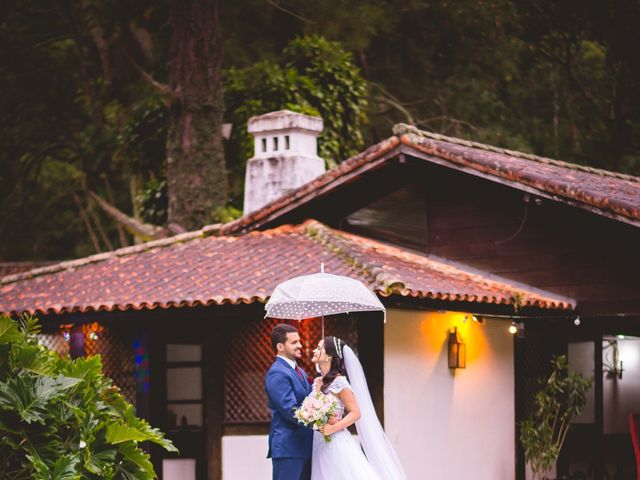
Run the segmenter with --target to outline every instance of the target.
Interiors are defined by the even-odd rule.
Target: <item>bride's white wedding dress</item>
[[[326,442],[323,435],[315,430],[313,440],[312,469],[311,480],[381,480],[367,460],[359,444],[347,429],[332,433],[330,442]],[[344,404],[337,395],[345,388],[351,389],[351,385],[344,376],[337,376],[328,388],[328,392],[334,396],[338,406],[336,416],[341,419],[344,414]],[[313,388],[319,390],[322,383],[320,378],[316,378]]]
[[[345,406],[337,395],[345,388],[349,388],[353,392],[361,412],[361,417],[356,423],[358,442],[354,439],[348,430],[341,430],[331,435],[331,442],[325,442],[322,434],[314,431],[311,480],[408,480],[391,444],[385,434],[375,412],[362,367],[356,355],[348,345],[343,348],[345,366],[349,381],[343,376],[337,376],[328,388],[329,393],[334,395],[339,406],[338,416],[343,417]],[[315,379],[314,388],[321,388],[321,379]]]

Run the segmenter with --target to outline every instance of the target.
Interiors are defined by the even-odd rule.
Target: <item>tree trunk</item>
[[[173,30],[169,61],[169,79],[173,97],[169,114],[169,128],[167,140],[168,170],[168,194],[169,200],[168,223],[175,223],[187,229],[196,229],[211,222],[216,212],[227,203],[227,184],[221,131],[223,108],[221,69],[222,57],[222,40],[219,30],[217,0],[171,0],[171,21]]]

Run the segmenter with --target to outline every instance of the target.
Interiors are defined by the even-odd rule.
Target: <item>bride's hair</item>
[[[336,337],[330,336],[325,336],[323,344],[326,354],[332,357],[330,371],[324,376],[321,389],[323,393],[327,393],[329,387],[333,381],[338,375],[342,375],[346,376],[346,371],[343,354],[343,349],[346,345],[343,341]]]

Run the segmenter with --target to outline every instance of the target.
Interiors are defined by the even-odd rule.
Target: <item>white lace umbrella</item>
[[[265,317],[300,320],[305,318],[322,317],[322,334],[324,337],[324,316],[335,314],[368,311],[382,311],[386,314],[385,308],[376,295],[361,282],[353,278],[325,273],[322,264],[320,273],[296,277],[277,285],[270,299],[265,306],[266,313]]]

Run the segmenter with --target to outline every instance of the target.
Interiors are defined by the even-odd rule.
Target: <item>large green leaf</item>
[[[0,316],[0,344],[8,343],[12,343],[18,341],[22,338],[20,331],[19,331],[17,323],[7,316]]]
[[[125,425],[121,423],[112,422],[112,423],[107,424],[106,431],[106,441],[112,444],[118,444],[130,441],[142,441],[149,440],[148,435],[144,432],[142,432],[136,428],[131,426]]]
[[[77,480],[81,478],[81,476],[77,471],[77,466],[80,462],[80,458],[76,455],[66,455],[61,457],[54,463],[51,475],[51,480]]]
[[[48,466],[39,455],[35,454],[27,454],[26,457],[30,464],[33,470],[32,473],[32,480],[50,480],[50,470]]]
[[[150,461],[150,456],[132,443],[124,443],[119,448],[120,453],[124,456],[124,460],[118,467],[119,472],[124,478],[128,478],[140,480],[152,480],[156,478],[152,463]]]
[[[91,449],[87,454],[84,466],[88,472],[104,477],[108,476],[113,473],[115,460],[117,453],[117,449],[113,448],[109,448],[103,444],[98,445],[93,445]],[[99,450],[93,450],[96,448],[102,448]]]
[[[66,390],[77,384],[81,380],[60,376],[55,378],[46,376],[38,377],[28,374],[24,374],[9,379],[5,382],[0,382],[0,409],[13,410],[27,423],[37,422],[44,423],[47,415],[47,404],[53,399],[65,395]]]
[[[138,441],[150,441],[160,445],[168,451],[174,452],[178,451],[170,440],[166,439],[163,433],[158,429],[151,427],[146,420],[136,417],[133,406],[126,401],[123,396],[114,389],[106,389],[104,397],[105,401],[117,415],[125,420],[127,426],[138,433],[134,434],[144,436],[143,440]],[[131,438],[133,441],[137,438]]]
[[[101,383],[102,376],[102,364],[100,354],[86,358],[78,358],[72,361],[61,361],[61,373],[68,377],[71,377],[83,380],[91,384],[95,382]]]
[[[17,370],[24,370],[43,375],[49,375],[52,371],[53,367],[53,363],[48,355],[42,355],[41,347],[37,345],[26,344],[14,349],[13,350],[12,360],[13,368]]]
[[[165,438],[163,432],[156,428],[150,426],[146,421],[146,420],[135,417],[130,420],[130,424],[136,428],[137,430],[145,435],[145,439],[161,446],[166,450],[170,452],[178,452],[178,450],[171,441]]]
[[[80,382],[80,379],[68,377],[59,374],[57,377],[41,376],[36,382],[36,392],[38,396],[47,400],[64,394],[64,391],[74,386]]]

